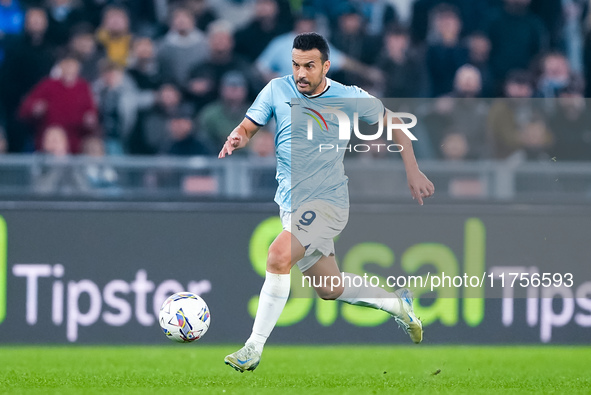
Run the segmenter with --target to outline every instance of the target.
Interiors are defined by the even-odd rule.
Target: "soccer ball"
[[[159,314],[159,323],[165,334],[170,340],[178,342],[191,342],[200,339],[208,330],[211,320],[210,311],[205,301],[199,296],[195,294],[187,292],[180,292],[172,295],[164,301]]]

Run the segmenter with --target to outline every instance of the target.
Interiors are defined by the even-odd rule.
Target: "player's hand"
[[[228,137],[217,158],[223,158],[227,156],[231,155],[234,150],[242,148],[246,145],[246,138],[234,130]]]
[[[407,172],[407,177],[409,188],[411,192],[412,197],[417,200],[420,205],[423,205],[423,199],[433,196],[435,189],[434,184],[418,169],[410,173]]]

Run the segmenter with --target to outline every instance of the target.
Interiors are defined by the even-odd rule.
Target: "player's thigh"
[[[288,231],[284,230],[278,235],[269,248],[267,262],[267,271],[272,273],[287,274],[289,273],[292,266],[301,259],[302,259],[305,253],[305,249],[295,236]]]
[[[329,300],[333,300],[340,296],[344,290],[342,282],[341,273],[340,269],[339,269],[334,255],[330,255],[328,256],[322,256],[315,264],[305,271],[304,270],[303,275],[309,277],[319,297]]]
[[[332,240],[339,235],[346,225],[348,221],[348,209],[336,207],[330,203],[320,200],[314,200],[304,204],[293,213],[286,215],[282,218],[284,229],[289,230],[295,235],[302,245],[306,246],[306,255],[310,255],[315,251],[320,251],[323,255],[327,256],[334,253],[334,244]]]

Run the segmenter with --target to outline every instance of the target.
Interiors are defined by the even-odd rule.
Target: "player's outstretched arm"
[[[227,155],[231,155],[234,150],[242,149],[247,145],[250,140],[259,129],[260,127],[247,118],[243,118],[245,119],[231,132],[223,146],[217,158],[223,158]]]
[[[401,154],[404,164],[407,176],[408,185],[412,196],[421,205],[423,205],[423,199],[432,196],[435,190],[434,185],[419,169],[410,138],[400,129],[395,129],[393,132],[393,136],[397,143],[403,147]],[[393,122],[403,124],[403,123],[399,118],[394,118]],[[385,125],[387,120],[386,119],[384,123]]]

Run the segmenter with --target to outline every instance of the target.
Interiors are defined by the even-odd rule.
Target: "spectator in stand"
[[[38,193],[47,193],[56,192],[64,177],[64,173],[70,173],[63,165],[56,167],[54,163],[48,164],[44,164],[33,169],[33,176],[34,190]],[[37,151],[48,157],[58,158],[65,158],[70,154],[67,135],[64,129],[58,126],[49,126],[44,132],[41,144]]]
[[[502,97],[512,99],[528,99],[533,97],[534,89],[532,75],[528,71],[520,70],[513,70],[507,77],[504,87]]]
[[[411,23],[412,12],[412,8],[414,4],[417,0],[388,0],[392,5],[396,11],[398,19],[397,24],[402,26],[409,27]]]
[[[75,28],[69,43],[68,48],[71,55],[75,56],[79,61],[81,65],[81,69],[80,76],[84,79],[89,82],[95,81],[99,76],[99,70],[98,66],[99,60],[105,56],[104,51],[98,47],[92,29],[89,25],[80,25]]]
[[[16,118],[18,107],[24,97],[34,85],[49,73],[54,62],[54,47],[46,40],[47,16],[44,10],[40,8],[30,8],[27,12],[25,18],[25,30],[24,35],[14,37],[7,43],[4,62],[0,71],[0,98],[3,102],[6,113],[6,129],[10,152],[33,151],[33,145],[30,141],[28,129]]]
[[[182,94],[176,86],[171,84],[164,84],[157,93],[155,106],[148,110],[142,111],[138,120],[136,131],[132,137],[132,142],[130,145],[130,153],[135,154],[153,155],[160,152],[160,147],[164,146],[167,137],[166,128],[168,122],[175,113],[191,111],[191,105],[187,103],[182,103]]]
[[[7,36],[20,34],[22,32],[24,24],[24,13],[18,0],[0,0],[0,66],[4,58],[5,45]]]
[[[456,98],[451,115],[451,127],[446,134],[441,144],[443,157],[447,159],[467,159],[472,160],[489,158],[490,154],[488,144],[486,131],[484,127],[490,109],[488,104],[482,101],[470,100],[469,99],[480,97],[482,90],[482,80],[479,70],[475,67],[471,65],[463,65],[457,72],[454,81],[454,90],[450,96]],[[454,146],[460,146],[460,140],[465,141],[466,150],[460,158],[452,154]]]
[[[83,3],[86,17],[91,24],[95,27],[99,25],[107,9],[114,6],[124,7],[128,12],[133,32],[142,32],[146,34],[158,31],[157,23],[160,19],[159,15],[164,15],[167,13],[168,3],[173,1],[163,0],[76,0]]]
[[[8,151],[8,144],[4,130],[1,126],[0,129],[0,154],[6,154]]]
[[[351,0],[351,3],[354,4],[359,11],[360,15],[364,18],[367,23],[366,26],[366,33],[375,38],[381,38],[384,31],[390,26],[395,24],[398,20],[398,16],[393,6],[386,0]]]
[[[457,70],[454,80],[454,88],[450,95],[451,97],[462,98],[476,98],[481,96],[482,90],[482,80],[480,72],[477,68],[471,65],[464,65]]]
[[[239,71],[244,75],[249,83],[249,91],[254,96],[262,87],[262,80],[254,73],[251,65],[242,57],[234,53],[234,45],[232,28],[229,22],[220,20],[211,24],[208,32],[209,52],[209,59],[194,66],[190,72],[186,88],[194,103],[196,110],[200,110],[205,105],[210,102],[217,100],[219,96],[221,79],[224,74],[231,71]]]
[[[395,26],[387,30],[384,39],[384,50],[377,63],[377,67],[387,76],[383,93],[384,97],[396,97],[403,98],[424,97],[427,93],[426,77],[423,65],[417,54],[412,52],[409,47],[410,38],[408,33],[404,28]]]
[[[44,132],[38,151],[43,155],[43,160],[36,161],[36,165],[33,169],[33,189],[38,193],[46,194],[53,193],[69,194],[88,191],[88,185],[82,172],[77,168],[68,162],[67,158],[71,153],[67,131],[63,128],[59,126],[48,126]]]
[[[20,107],[19,114],[22,119],[33,123],[36,131],[35,136],[36,148],[40,148],[42,144],[44,131],[50,126],[61,126],[66,132],[71,153],[79,153],[81,149],[81,142],[84,137],[96,131],[97,127],[97,114],[90,87],[87,82],[79,78],[80,64],[76,57],[69,56],[61,60],[55,70],[56,78],[49,77],[42,80],[25,99]]]
[[[108,155],[120,155],[125,152],[131,134],[135,127],[138,115],[138,111],[150,108],[155,101],[153,91],[140,91],[129,76],[125,72],[122,66],[106,59],[101,62],[101,78],[94,83],[93,88],[98,105],[99,117],[105,139],[106,151]]]
[[[536,96],[539,97],[552,98],[557,97],[559,92],[566,88],[570,83],[572,81],[576,79],[570,68],[567,58],[562,53],[556,52],[551,52],[542,57],[541,62],[541,74],[538,79]]]
[[[69,41],[71,34],[71,30],[77,25],[86,21],[86,16],[83,9],[72,0],[48,0],[48,18],[49,24],[47,34],[47,39],[57,46],[65,45]]]
[[[275,156],[275,144],[274,137],[273,133],[266,129],[260,129],[252,139],[250,143],[248,151],[250,155],[259,158],[271,158]]]
[[[254,16],[252,21],[247,25],[236,32],[234,37],[236,46],[236,52],[245,57],[248,61],[253,62],[263,51],[273,38],[290,30],[289,26],[287,27],[279,22],[279,6],[276,0],[256,0],[254,8]]]
[[[555,143],[552,152],[557,161],[587,161],[591,160],[591,113],[588,108],[588,104],[582,93],[582,88],[575,85],[570,85],[559,92],[557,102],[557,108],[550,121],[550,125],[555,137]]]
[[[170,1],[166,0],[108,0],[111,3],[124,5],[129,12],[129,14],[131,21],[131,27],[134,32],[140,32],[146,35],[156,33],[158,29],[157,20],[158,20],[157,15],[160,12],[166,12]]]
[[[467,160],[483,159],[489,156],[485,126],[489,110],[487,103],[477,100],[469,100],[479,96],[481,92],[481,78],[478,69],[470,65],[464,65],[457,70],[454,82],[454,90],[447,95],[434,100],[433,110],[422,118],[429,131],[429,136],[433,144],[439,152],[439,157],[443,159],[458,160]]]
[[[244,75],[236,71],[231,71],[223,76],[221,83],[220,99],[207,105],[200,113],[198,117],[198,121],[204,134],[211,140],[216,147],[222,147],[228,135],[228,130],[232,130],[235,126],[241,122],[249,106],[247,100],[248,86]]]
[[[453,83],[456,72],[460,67],[468,62],[468,50],[460,41],[461,23],[457,9],[449,5],[443,4],[433,9],[432,28],[434,35],[433,41],[429,44],[426,54],[426,64],[431,90],[431,96],[436,97],[440,96],[449,92],[453,89]]]
[[[549,43],[552,48],[556,48],[560,47],[562,37],[563,39],[562,30],[566,16],[563,7],[570,3],[572,0],[538,0],[530,2],[529,8],[533,14],[539,17],[540,21],[544,24],[545,29],[548,34]],[[583,2],[587,0],[573,0],[578,2]]]
[[[267,46],[256,60],[255,65],[266,80],[269,81],[274,78],[284,76],[292,73],[291,51],[294,37],[300,33],[316,31],[316,26],[315,17],[310,14],[303,14],[295,22],[293,31],[281,35],[273,39]],[[330,51],[331,69],[339,69],[344,61],[344,55],[340,51],[336,50],[331,46]]]
[[[247,153],[252,160],[259,161],[266,161],[266,163],[273,163],[275,159],[275,145],[274,134],[265,128],[261,128],[250,141],[247,149]],[[275,176],[274,166],[270,167],[262,167],[251,173],[251,177],[250,179],[252,187],[260,194],[268,193],[272,196],[277,187],[277,183]]]
[[[510,70],[521,69],[528,69],[533,58],[548,47],[548,35],[542,22],[538,17],[530,12],[528,7],[531,0],[504,0],[504,8],[500,15],[491,21],[489,32],[489,36],[491,43],[490,66],[496,84],[503,81]]]
[[[527,160],[549,160],[554,142],[554,137],[546,119],[543,115],[539,114],[533,118],[520,130],[519,141],[521,145],[521,149],[524,153]]]
[[[480,73],[482,81],[482,97],[494,97],[495,91],[495,85],[490,66],[490,54],[491,46],[490,41],[484,33],[480,32],[476,32],[467,37],[467,44],[469,52],[468,59],[469,64],[477,68]]]
[[[444,131],[444,136],[439,145],[440,149],[441,159],[448,161],[459,161],[468,159],[469,147],[468,141],[464,135],[455,131],[454,129]]]
[[[215,151],[210,142],[200,136],[192,121],[193,115],[192,111],[183,110],[179,110],[171,116],[166,125],[167,137],[160,149],[160,153],[178,156],[190,156],[213,155]]]
[[[163,81],[161,69],[156,57],[156,50],[153,41],[147,37],[139,37],[134,40],[131,57],[129,63],[128,72],[138,88],[142,90],[156,90],[162,85]]]
[[[103,139],[98,136],[88,136],[83,143],[83,150],[82,154],[95,159],[83,167],[80,171],[89,188],[116,191],[118,176],[114,168],[107,164],[96,159],[105,158],[106,152],[105,143]]]
[[[126,66],[129,56],[132,39],[132,35],[130,32],[130,23],[127,11],[123,8],[116,6],[110,6],[105,9],[101,25],[98,29],[96,36],[99,43],[104,47],[107,57],[112,61],[122,66]]]
[[[551,44],[551,48],[558,48],[563,51],[568,60],[572,70],[578,73],[582,73],[584,64],[584,44],[586,28],[586,20],[588,20],[589,8],[589,0],[564,0],[558,3],[563,9],[557,15],[559,19],[558,30],[558,34],[554,34],[550,29]]]
[[[514,71],[508,74],[504,89],[506,98],[497,100],[492,105],[488,119],[488,126],[492,143],[492,147],[497,158],[506,158],[515,154],[521,155],[525,159],[538,159],[549,158],[549,151],[553,141],[553,137],[540,110],[534,106],[531,99],[534,91],[532,79],[528,72]]]
[[[187,8],[177,8],[172,11],[170,22],[170,30],[159,44],[157,57],[161,67],[163,80],[174,83],[179,87],[184,86],[188,79],[191,68],[195,65],[205,61],[208,57],[208,46],[207,41],[203,33],[195,27],[195,22],[194,15]]]
[[[197,28],[202,31],[207,31],[210,24],[218,18],[213,9],[209,5],[207,0],[186,0],[185,5],[193,14],[195,18],[195,23]]]
[[[67,133],[64,128],[60,126],[50,125],[44,131],[40,146],[37,151],[46,154],[57,157],[64,157],[71,154]]]
[[[490,1],[486,0],[416,0],[413,5],[411,27],[411,36],[413,44],[420,45],[428,38],[429,21],[432,10],[442,4],[452,5],[459,11],[459,15],[462,22],[463,29],[463,34],[467,35],[479,30],[486,30],[491,15],[497,14],[496,5],[500,0],[494,0]]]
[[[366,64],[374,64],[382,44],[381,37],[371,36],[365,32],[366,28],[365,22],[360,12],[352,5],[348,3],[344,3],[340,8],[337,27],[332,34],[332,44],[337,48],[348,56]],[[356,74],[342,70],[333,74],[334,79],[346,85],[354,84],[360,79]]]

